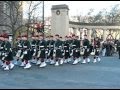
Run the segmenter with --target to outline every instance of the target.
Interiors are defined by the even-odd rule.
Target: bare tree
[[[4,7],[3,10],[1,12],[2,16],[4,16],[4,17],[3,21],[0,22],[0,26],[3,27],[3,26],[7,29],[11,31],[13,38],[13,45],[14,47],[15,36],[18,29],[22,27],[22,22],[21,24],[22,20],[22,12],[21,14],[22,2],[20,1],[3,1],[1,2],[5,4],[4,5],[5,9]]]
[[[36,18],[35,16],[34,17],[35,12],[40,5],[41,5],[42,1],[37,1],[37,3],[34,2],[36,1],[27,1],[28,7],[28,11],[27,9],[28,13],[27,11],[27,18],[28,16],[27,20],[28,18],[27,23],[27,37],[29,33],[29,29],[31,28],[35,28],[31,26],[30,27],[30,23],[33,23],[33,25],[38,22],[34,22],[37,20],[35,19],[38,18],[39,14],[38,15]]]

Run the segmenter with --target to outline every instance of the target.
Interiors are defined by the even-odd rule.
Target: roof
[[[69,11],[68,5],[64,4],[59,4],[61,5],[52,5],[52,6],[51,10],[64,9],[68,9]]]

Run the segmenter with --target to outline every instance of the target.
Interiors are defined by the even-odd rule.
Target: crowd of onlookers
[[[118,49],[117,51],[117,46],[118,40],[108,40],[104,41],[101,41],[101,50],[100,51],[102,52],[100,52],[102,56],[113,56],[116,52],[117,54]]]

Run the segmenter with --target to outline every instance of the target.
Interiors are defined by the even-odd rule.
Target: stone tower
[[[51,34],[53,35],[58,34],[63,37],[64,37],[64,36],[69,34],[69,9],[67,5],[63,4],[61,5],[53,5],[51,9],[52,14],[51,25]]]

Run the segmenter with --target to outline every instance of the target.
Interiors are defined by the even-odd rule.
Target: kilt
[[[88,52],[86,48],[83,56],[86,57],[88,57],[90,53],[89,50]]]
[[[65,59],[69,58],[70,57],[70,53],[69,50],[65,50],[65,56],[64,54]]]
[[[62,54],[61,49],[57,49],[56,52],[56,58],[61,58],[62,56]]]
[[[52,50],[51,48],[49,57],[52,58],[53,58],[53,48]]]
[[[46,57],[45,50],[41,50],[40,57],[38,58],[45,58]]]
[[[73,57],[77,57],[78,59],[79,55],[78,53],[81,53],[76,49],[74,50],[73,51]]]
[[[30,60],[31,58],[30,59],[31,54],[30,50],[27,50],[27,54],[24,54],[23,60]],[[23,53],[24,53],[24,52],[23,51]]]
[[[10,52],[5,52],[7,53],[7,57],[5,57],[5,60],[8,61],[12,61],[13,59],[13,54],[10,50]]]

